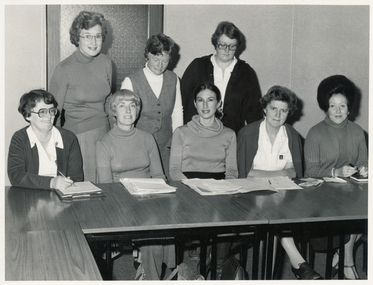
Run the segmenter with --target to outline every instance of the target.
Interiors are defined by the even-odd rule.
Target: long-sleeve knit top
[[[170,168],[170,179],[177,181],[187,178],[182,172],[209,172],[214,173],[225,172],[225,179],[233,179],[238,177],[236,150],[236,136],[234,131],[224,126],[219,119],[215,119],[215,124],[210,127],[203,126],[199,121],[199,115],[195,115],[190,122],[176,129],[173,135],[171,147]]]
[[[367,146],[363,129],[358,125],[346,119],[343,123],[337,125],[326,116],[324,120],[311,128],[306,137],[304,152],[305,156],[305,176],[312,177],[324,177],[331,176],[331,172],[332,168],[338,168],[342,157],[346,157],[342,160],[347,164],[352,164],[357,167],[369,165],[368,164]],[[344,132],[343,136],[339,135],[338,132]],[[342,137],[342,139],[338,139],[338,137]]]
[[[152,135],[136,128],[128,132],[121,130],[116,124],[101,140],[97,142],[96,149],[96,155],[98,182],[103,183],[119,182],[119,178],[160,178],[165,179],[163,172],[158,150],[156,143]]]
[[[43,176],[38,174],[40,161],[37,146],[35,143],[32,147],[27,132],[28,125],[27,127],[21,129],[14,134],[10,143],[8,157],[8,174],[10,182],[14,186],[39,189],[50,189],[50,183],[53,177],[49,176]],[[72,132],[56,127],[61,135],[63,143],[63,148],[57,147],[56,145],[57,165],[57,169],[63,173],[66,177],[70,177],[74,182],[83,181],[82,158],[78,141],[76,137]]]
[[[106,97],[111,93],[112,77],[112,66],[111,61],[108,56],[101,54],[95,57],[86,57],[79,49],[60,63],[56,68],[51,79],[49,91],[53,94],[57,101],[59,110],[65,109],[65,123],[63,127],[77,134],[83,133],[105,125],[109,123],[104,107]]]

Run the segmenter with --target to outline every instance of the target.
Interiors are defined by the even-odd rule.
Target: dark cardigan
[[[260,120],[244,127],[240,131],[237,138],[237,160],[238,166],[239,178],[246,178],[252,167],[253,162],[258,148],[259,130],[260,125],[263,120]],[[303,168],[302,159],[303,155],[302,150],[302,145],[299,133],[295,129],[286,123],[284,124],[288,138],[289,149],[291,153],[294,166],[298,178],[303,177]]]
[[[43,176],[38,175],[39,167],[39,160],[37,146],[35,145],[31,148],[29,139],[26,130],[29,126],[21,129],[14,134],[10,143],[8,158],[8,174],[10,182],[14,186],[29,188],[44,189],[50,189],[50,182],[53,177]],[[75,135],[68,130],[56,127],[61,134],[64,146],[63,149],[56,147],[57,160],[58,170],[62,172],[66,177],[70,177],[74,182],[83,181],[82,158],[78,141]]]
[[[245,61],[238,59],[234,68],[227,86],[224,102],[223,111],[224,115],[222,119],[223,125],[234,130],[237,134],[240,129],[245,126],[245,121],[249,124],[262,118],[262,109],[258,99],[262,98],[258,80],[255,71]],[[213,73],[213,66],[210,58],[212,55],[194,59],[184,72],[181,82],[181,92],[183,104],[184,119],[184,123],[189,122],[194,115],[198,113],[194,105],[193,91],[197,86],[206,82],[214,82]]]

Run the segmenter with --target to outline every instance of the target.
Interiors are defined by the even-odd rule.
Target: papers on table
[[[238,193],[237,190],[243,187],[239,186],[236,186],[232,184],[226,180],[204,179],[194,178],[196,179],[185,179],[181,181],[184,184],[190,187],[190,188],[194,190],[201,195],[205,196],[206,195],[216,195],[229,194]]]
[[[125,188],[133,195],[144,195],[155,194],[168,193],[172,193],[176,191],[176,187],[174,187],[167,185],[163,179],[141,178],[121,178],[120,181]]]
[[[301,178],[300,180],[305,182],[300,183],[299,186],[306,187],[316,187],[320,185],[325,181],[321,179],[311,178]]]
[[[71,186],[64,189],[63,190],[55,189],[55,193],[58,195],[61,200],[67,200],[87,198],[100,197],[105,196],[105,191],[104,191],[89,181],[85,181],[83,182],[76,182],[72,185]]]
[[[347,181],[341,178],[337,177],[324,177],[322,178],[326,181],[325,182],[343,183],[347,183]]]
[[[287,176],[278,176],[280,177],[275,177],[265,178],[269,180],[268,181],[275,189],[280,190],[294,190],[301,189],[303,188],[299,186]]]
[[[360,173],[356,173],[351,176],[349,177],[352,179],[359,182],[368,182],[368,176],[365,177],[359,174]]]

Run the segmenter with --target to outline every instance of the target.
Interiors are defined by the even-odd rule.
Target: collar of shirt
[[[53,126],[51,132],[52,132],[51,139],[55,146],[61,149],[65,148],[64,147],[62,137],[60,133],[57,128]],[[31,149],[36,143],[40,143],[40,142],[33,130],[31,126],[29,126],[26,130],[28,137],[29,137],[30,145]]]
[[[284,125],[282,125],[279,130],[276,137],[274,144],[283,142],[283,141],[288,139],[287,132],[286,134],[286,129]],[[259,132],[259,136],[269,141],[269,136],[266,130],[266,118],[264,118],[264,119],[260,125]]]
[[[234,67],[237,62],[237,60],[235,56],[234,56],[233,60],[229,66],[225,69],[225,74],[228,70],[229,72],[230,74],[233,71]],[[221,70],[222,72],[222,70],[218,65],[215,59],[216,51],[211,57],[210,59],[212,63],[214,68],[217,68]]]

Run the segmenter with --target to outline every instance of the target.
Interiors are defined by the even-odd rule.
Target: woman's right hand
[[[50,187],[53,189],[63,190],[64,189],[70,187],[73,183],[73,181],[71,179],[60,176],[53,177],[50,183]]]
[[[348,177],[352,175],[358,171],[355,167],[352,167],[348,165],[346,165],[340,168],[336,169],[335,170],[334,175],[338,177]]]

